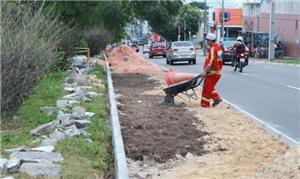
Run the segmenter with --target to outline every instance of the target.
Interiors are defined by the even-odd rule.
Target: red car
[[[166,55],[166,47],[164,43],[154,43],[156,44],[152,44],[150,48],[149,57],[149,58],[153,58],[153,56],[163,56],[165,59]]]

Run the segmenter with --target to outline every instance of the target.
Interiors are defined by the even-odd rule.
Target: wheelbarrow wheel
[[[174,98],[172,96],[168,95],[166,97],[165,95],[164,102],[165,104],[170,105],[174,105]]]

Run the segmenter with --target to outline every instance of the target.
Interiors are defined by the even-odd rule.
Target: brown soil
[[[162,104],[163,96],[153,95],[144,95],[143,92],[148,91],[161,84],[156,81],[147,77],[148,76],[137,74],[121,74],[123,75],[113,74],[114,86],[117,91],[117,93],[122,95],[118,101],[124,105],[119,106],[120,114],[120,121],[122,128],[122,134],[124,139],[126,156],[135,160],[143,160],[144,157],[149,157],[159,162],[164,162],[175,157],[176,154],[186,155],[187,151],[195,155],[201,155],[207,152],[202,147],[205,144],[201,138],[209,133],[195,129],[195,125],[202,125],[202,122],[197,119],[194,115],[194,113],[187,110],[182,106],[167,106]]]

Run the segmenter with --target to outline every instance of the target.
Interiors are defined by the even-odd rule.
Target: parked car
[[[165,43],[155,43],[151,45],[149,54],[149,58],[153,58],[155,56],[163,56],[165,59],[166,55],[166,48]]]
[[[143,48],[143,54],[151,52],[150,51],[149,45],[144,45]]]
[[[189,63],[196,64],[196,50],[192,42],[188,41],[175,41],[171,43],[170,43],[167,49],[167,54],[166,63],[171,65],[175,62],[180,61],[188,61]]]
[[[139,46],[136,44],[131,44],[131,47],[134,51],[139,52]]]

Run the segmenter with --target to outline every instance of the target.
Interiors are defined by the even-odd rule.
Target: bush
[[[105,29],[102,27],[96,27],[89,29],[84,32],[84,36],[87,42],[88,46],[90,49],[91,56],[98,55],[100,52],[100,50],[105,48],[107,44],[111,41],[111,36],[109,32]]]
[[[20,1],[18,2],[3,2],[1,6],[1,84],[2,82],[1,91],[1,111],[11,111],[17,109],[23,99],[49,67],[54,66],[56,62],[58,47],[66,29],[64,25],[51,15],[51,11],[45,14],[42,13],[42,7],[36,5],[32,6],[33,2],[28,3]]]

